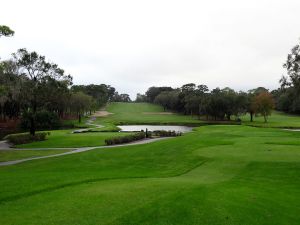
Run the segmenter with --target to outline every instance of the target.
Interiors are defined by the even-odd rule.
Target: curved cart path
[[[93,126],[95,128],[101,128],[105,127],[103,125],[95,124],[94,125],[94,121],[97,119],[95,118],[97,117],[93,116],[84,124],[91,126]],[[73,133],[79,133],[86,132],[92,129],[93,128],[88,127],[90,128],[86,128],[78,129],[71,132]]]
[[[138,141],[125,144],[106,146],[84,147],[78,148],[76,148],[75,150],[67,152],[51,155],[35,157],[28,158],[17,160],[12,161],[0,162],[0,166],[5,166],[18,164],[23,162],[35,160],[40,159],[56,157],[73,154],[101,148],[101,149],[108,148],[120,147],[124,146],[137,145],[150,143],[165,139],[169,139],[171,137],[163,137],[165,138],[146,139]],[[73,149],[75,148],[37,148],[25,149],[20,149],[16,148],[11,150],[44,150],[63,149]]]

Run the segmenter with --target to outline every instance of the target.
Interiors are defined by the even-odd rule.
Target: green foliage
[[[25,82],[23,86],[24,90],[24,94],[23,98],[26,98],[27,107],[24,107],[25,110],[30,112],[30,132],[33,136],[35,134],[36,126],[36,114],[39,109],[51,108],[52,110],[55,109],[58,111],[61,109],[56,105],[55,108],[51,103],[50,107],[48,101],[53,102],[51,97],[55,96],[55,99],[64,97],[60,91],[58,91],[50,92],[55,85],[64,87],[65,91],[72,82],[72,77],[69,75],[65,75],[63,69],[59,68],[57,64],[51,63],[46,60],[45,56],[40,55],[35,52],[29,52],[25,49],[20,49],[15,54],[14,52],[13,57],[18,69],[18,73],[26,77]]]
[[[137,93],[136,97],[135,102],[141,103],[142,102],[147,102],[147,98],[146,95],[142,95],[144,94]]]
[[[131,102],[130,96],[127,94],[120,94],[117,92],[115,92],[113,96],[111,101],[114,102]]]
[[[264,118],[265,122],[267,122],[267,118],[270,114],[271,116],[272,110],[273,110],[275,105],[274,102],[273,98],[271,94],[267,92],[262,92],[255,97],[254,102],[256,108],[256,112],[261,114]]]
[[[24,144],[30,143],[33,142],[45,141],[47,137],[47,135],[51,135],[50,134],[49,132],[39,132],[34,135],[29,134],[27,133],[17,134],[13,134],[7,135],[4,139],[9,141],[11,143],[15,145]]]
[[[200,119],[200,117],[205,115],[207,119],[220,120],[224,120],[226,117],[229,121],[233,115],[238,117],[246,113],[249,107],[249,97],[246,93],[242,92],[236,92],[228,87],[223,89],[215,88],[210,93],[206,85],[197,85],[191,83],[183,85],[180,89],[172,89],[168,91],[162,91],[157,94],[153,102],[153,103],[161,105],[165,110],[167,109],[175,111],[186,114],[197,115]],[[151,94],[155,90],[157,91],[153,93],[158,93],[159,88],[152,88],[148,89],[153,91],[149,93]]]
[[[153,103],[156,97],[162,92],[168,91],[172,91],[173,89],[170,87],[150,87],[146,92],[145,94],[147,98],[148,101],[152,103]]]
[[[61,126],[61,122],[57,114],[57,113],[50,112],[45,110],[41,111],[40,111],[35,114],[36,128],[39,129],[56,129],[60,127]],[[30,127],[30,118],[33,116],[29,113],[31,112],[24,112],[22,115],[21,123],[21,127],[24,129],[29,129]]]
[[[281,110],[285,112],[291,113],[295,113],[299,114],[300,112],[300,56],[300,45],[298,44],[292,48],[290,54],[288,54],[284,67],[287,71],[287,76],[283,76],[280,81],[282,87],[274,91],[276,99],[276,109]]]
[[[77,92],[81,92],[87,95],[92,96],[96,103],[96,107],[94,108],[98,108],[104,106],[108,101],[112,101],[113,96],[115,92],[115,88],[110,86],[111,85],[100,84],[102,85],[89,84],[91,85],[74,85],[71,87],[71,91],[75,93]]]
[[[169,131],[161,130],[157,130],[155,131],[149,132],[151,137],[155,136],[162,137],[172,137],[181,136],[182,134],[181,132]]]
[[[154,100],[154,103],[163,106],[164,110],[165,111],[167,110],[165,109],[176,110],[177,106],[179,102],[179,96],[180,92],[177,90],[173,90],[171,91],[164,91],[157,95]]]
[[[133,134],[124,136],[114,137],[106,139],[105,140],[106,145],[114,145],[119,144],[128,143],[144,139],[146,136],[145,137],[145,132],[140,132]]]
[[[0,25],[0,37],[5,36],[7,37],[12,36],[14,35],[14,31],[9,28],[9,27],[4,25]]]
[[[72,93],[70,100],[70,107],[72,110],[73,111],[77,113],[78,118],[78,122],[81,123],[81,118],[84,113],[87,112],[91,111],[93,108],[93,98],[90,96],[81,92],[74,92],[76,93]]]

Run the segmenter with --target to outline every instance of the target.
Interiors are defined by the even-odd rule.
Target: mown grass
[[[243,120],[243,124],[253,126],[264,127],[268,127],[287,128],[300,128],[300,116],[290,114],[282,113],[284,112],[273,111],[271,116],[268,117],[268,122],[266,123],[264,122],[264,118],[261,116],[256,117],[254,116],[253,118],[254,122],[250,122],[250,115],[248,114],[240,118]]]
[[[10,161],[15,160],[27,158],[43,156],[56,154],[66,152],[71,150],[61,150],[57,149],[59,150],[25,150],[27,151],[19,150],[0,150],[0,162]]]
[[[271,225],[298,225],[300,220],[300,142],[299,144],[300,132],[291,132],[278,129],[243,126],[203,126],[183,136],[144,145],[121,147],[110,149],[99,149],[71,155],[28,162],[22,164],[0,168],[0,209],[1,213],[0,224],[20,224],[25,225],[34,224],[49,224],[62,225],[75,224],[79,225],[90,224],[153,224],[157,225],[176,224],[192,224]],[[293,144],[282,146],[281,142]]]
[[[54,148],[52,147],[59,148],[68,148],[85,147],[89,147],[100,146],[105,145],[105,139],[109,138],[110,137],[118,136],[127,135],[126,133],[112,132],[95,132],[81,133],[77,133],[73,134],[71,130],[57,130],[53,131],[50,131],[50,135],[48,137],[47,135],[47,140],[38,142],[29,143],[27,144],[17,145],[17,147],[22,148]]]
[[[169,114],[162,114],[165,113],[162,107],[160,106],[148,103],[110,103],[106,108],[107,112],[114,113],[106,117],[102,117],[97,118],[97,122],[101,124],[102,123],[119,124],[174,124],[181,125],[179,124],[186,125],[186,124],[193,125],[198,125],[203,123],[195,117],[187,115],[183,115],[175,113]]]

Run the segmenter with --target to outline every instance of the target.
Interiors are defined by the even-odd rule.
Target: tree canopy
[[[9,27],[4,25],[0,25],[0,37],[6,36],[4,37],[9,37],[14,35],[14,31],[9,28]]]

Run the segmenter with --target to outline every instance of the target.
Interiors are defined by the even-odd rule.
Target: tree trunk
[[[81,114],[79,112],[78,117],[78,122],[81,123]]]
[[[34,79],[34,83],[35,81],[34,88],[33,96],[32,109],[32,114],[30,120],[30,133],[33,137],[35,135],[36,127],[35,119],[37,110],[37,103],[36,82],[37,82],[35,77]]]
[[[226,116],[228,121],[230,121],[230,115],[228,115]]]
[[[33,106],[33,110],[32,114],[30,118],[30,133],[33,137],[35,135],[36,127],[35,118],[36,120],[35,116],[36,118],[36,113],[37,109],[36,104],[35,102]]]
[[[267,117],[264,113],[264,122],[267,123]]]
[[[253,122],[253,112],[250,112],[250,122]]]
[[[36,129],[35,126],[35,122],[34,115],[32,115],[30,119],[30,133],[33,137],[35,134]]]

